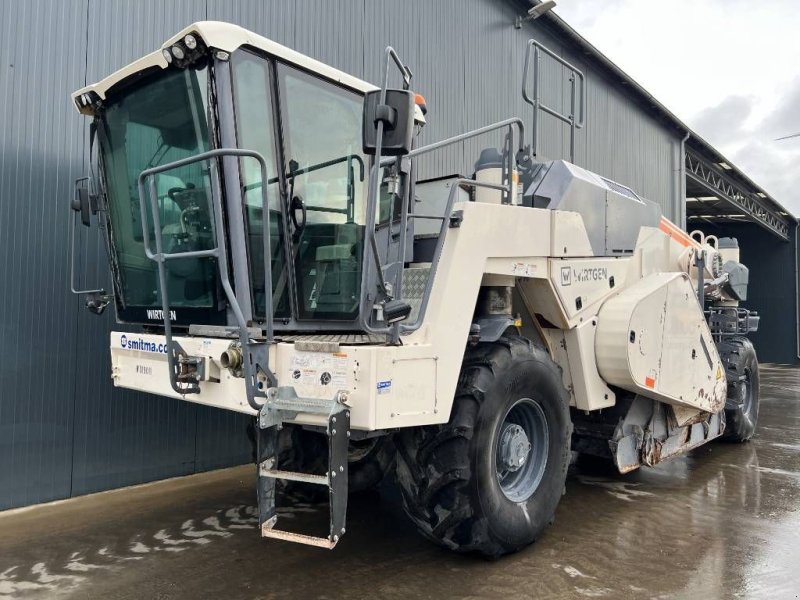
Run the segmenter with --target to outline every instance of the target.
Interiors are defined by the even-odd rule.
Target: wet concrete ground
[[[255,529],[252,467],[241,467],[0,514],[0,598],[308,598],[439,598],[443,597],[564,598],[797,598],[800,594],[800,370],[762,366],[761,413],[757,435],[750,444],[736,445],[713,443],[666,465],[625,476],[586,467],[573,468],[555,523],[535,546],[498,561],[455,555],[422,540],[404,518],[392,489],[351,499],[347,534],[334,552],[260,539]],[[282,519],[321,519],[320,509],[301,505]]]

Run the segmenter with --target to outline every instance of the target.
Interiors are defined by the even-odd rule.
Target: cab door
[[[276,65],[282,136],[283,166],[286,176],[290,219],[297,320],[351,321],[357,318],[359,308],[368,172],[367,158],[362,154],[361,126],[363,99],[362,95],[281,63]]]
[[[281,163],[274,90],[274,61],[244,49],[239,49],[231,55],[234,110],[236,117],[236,134],[238,147],[257,151],[265,157],[267,163],[269,210],[267,215],[263,215],[261,171],[257,161],[249,158],[241,158],[239,173],[245,213],[245,227],[248,240],[249,267],[252,289],[252,297],[255,315],[261,319],[265,318],[265,303],[267,291],[264,280],[263,218],[269,218],[270,240],[269,256],[272,269],[272,296],[273,318],[289,322],[292,316],[291,303],[291,272],[286,258],[290,253],[287,241],[289,233],[286,217],[286,181],[279,167]]]

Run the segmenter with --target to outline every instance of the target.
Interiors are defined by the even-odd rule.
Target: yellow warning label
[[[721,379],[722,375],[722,372],[720,367],[718,367],[717,370],[716,374],[716,378],[717,380]]]

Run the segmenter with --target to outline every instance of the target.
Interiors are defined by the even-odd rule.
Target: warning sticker
[[[291,358],[289,368],[288,379],[295,385],[328,386],[335,388],[342,388],[347,386],[348,378],[348,366],[347,355],[343,353],[329,354],[310,352],[297,352]]]

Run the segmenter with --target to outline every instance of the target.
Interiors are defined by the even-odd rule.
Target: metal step
[[[343,402],[346,394],[339,392],[332,400],[322,400],[298,397],[292,387],[282,387],[271,390],[259,416],[259,428],[257,440],[259,523],[263,537],[283,540],[330,549],[334,547],[345,531],[348,485],[347,457],[350,432],[350,410]],[[275,483],[277,479],[328,486],[329,492],[329,507],[330,511],[329,534],[327,538],[317,537],[275,529],[278,518],[275,506]],[[326,474],[322,475],[283,470],[278,460],[278,432],[286,420],[293,418],[300,413],[327,414],[328,466]]]
[[[265,469],[263,468],[259,470],[261,476],[289,481],[293,481],[327,486],[329,483],[329,479],[327,475],[319,475],[274,469]]]
[[[335,539],[312,536],[280,530],[273,529],[266,521],[261,527],[261,533],[262,537],[286,541],[327,549],[333,549],[340,539],[339,536],[334,536]]]

